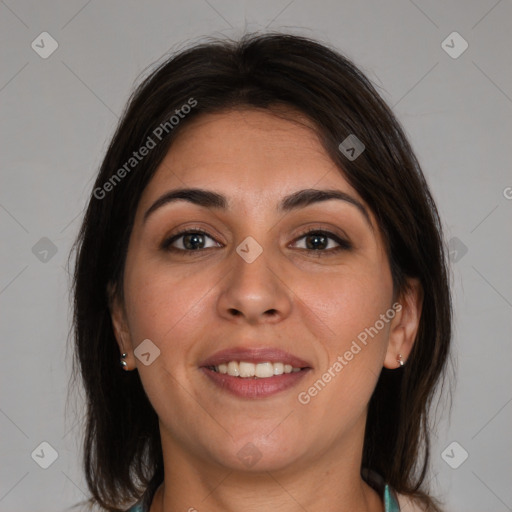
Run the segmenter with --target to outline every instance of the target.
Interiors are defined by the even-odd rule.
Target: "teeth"
[[[245,378],[266,378],[285,373],[299,372],[302,368],[295,368],[288,364],[284,364],[280,362],[273,363],[271,362],[253,363],[242,361],[230,361],[228,364],[224,363],[214,367],[215,371],[222,374],[227,374],[231,376]]]
[[[237,362],[233,361],[232,361],[228,363],[227,368],[227,373],[232,376],[240,376],[239,370],[239,366]]]
[[[273,367],[274,375],[280,375],[284,373],[284,365],[285,364],[277,362],[279,363],[273,363]]]
[[[254,377],[255,375],[256,369],[256,365],[246,362],[240,362],[238,366],[239,366],[239,371],[240,377]]]
[[[256,365],[255,366],[255,376],[259,378],[265,378],[269,377],[274,376],[274,371],[273,364],[269,362],[265,362],[267,363],[260,363]]]

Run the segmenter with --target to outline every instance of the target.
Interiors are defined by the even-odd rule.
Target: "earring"
[[[399,353],[396,360],[397,362],[399,367],[403,366],[404,365],[404,361],[402,359],[402,355],[400,354]]]
[[[127,370],[127,363],[124,359],[127,357],[127,353],[123,353],[121,356],[120,360],[120,364],[123,369],[126,370]]]

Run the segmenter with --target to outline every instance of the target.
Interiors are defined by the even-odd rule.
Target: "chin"
[[[284,434],[278,437],[269,438],[268,434],[256,434],[252,436],[248,435],[227,444],[220,454],[218,451],[213,456],[217,463],[230,470],[240,472],[250,472],[255,473],[271,471],[272,472],[283,470],[292,465],[295,465],[301,456],[304,449],[304,439],[291,439],[291,433],[288,437]]]

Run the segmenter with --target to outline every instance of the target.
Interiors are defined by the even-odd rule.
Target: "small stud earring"
[[[127,353],[123,353],[121,356],[120,360],[120,364],[123,369],[126,370],[127,370],[127,363],[124,359],[127,357]]]
[[[404,361],[402,359],[402,355],[400,354],[399,353],[396,360],[399,367],[403,366],[404,365]]]

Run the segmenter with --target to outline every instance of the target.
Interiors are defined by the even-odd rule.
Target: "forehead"
[[[237,110],[201,115],[183,127],[146,189],[141,200],[154,196],[164,189],[187,186],[208,186],[222,189],[234,195],[251,199],[275,197],[276,201],[281,196],[300,188],[312,188],[316,186],[339,188],[357,195],[324,149],[315,131],[313,123],[302,115],[293,111],[284,111],[284,118],[269,111],[250,109]]]

